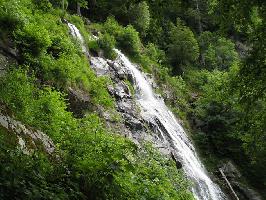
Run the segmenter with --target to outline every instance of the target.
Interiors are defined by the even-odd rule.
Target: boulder
[[[47,153],[52,154],[55,150],[55,146],[52,140],[44,133],[40,131],[29,128],[24,125],[20,122],[15,120],[7,115],[0,113],[0,126],[6,129],[8,132],[13,133],[17,136],[20,149],[26,154],[28,154],[32,153],[34,149],[32,148],[37,148],[40,143],[44,149]]]
[[[84,116],[84,110],[92,110],[92,104],[91,104],[89,95],[86,92],[79,89],[74,89],[70,87],[68,89],[68,97],[70,105],[69,107],[71,112],[73,112],[73,113],[76,117],[80,117],[80,118]]]

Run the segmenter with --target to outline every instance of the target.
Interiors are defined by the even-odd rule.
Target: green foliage
[[[2,102],[23,122],[44,131],[52,138],[61,154],[61,160],[54,162],[43,155],[38,153],[29,156],[21,154],[20,152],[7,150],[0,154],[1,158],[5,160],[4,168],[0,173],[4,173],[1,180],[1,194],[4,199],[13,198],[19,195],[26,194],[25,198],[29,196],[38,198],[79,199],[85,197],[95,199],[131,199],[148,198],[152,196],[156,199],[161,198],[170,200],[173,195],[177,199],[188,198],[192,198],[187,189],[188,186],[181,173],[176,171],[174,162],[162,157],[158,153],[149,148],[138,153],[135,145],[125,138],[108,133],[97,114],[91,114],[84,118],[79,120],[75,119],[70,112],[66,111],[67,107],[62,94],[47,87],[41,89],[35,85],[35,79],[28,77],[26,71],[21,69],[16,69],[9,72],[5,78],[1,80],[0,91]],[[14,189],[15,193],[7,192]],[[68,176],[66,171],[63,169],[68,169]],[[2,143],[7,140],[1,140]]]
[[[14,21],[14,34],[10,35],[10,39],[15,41],[16,46],[19,51],[19,55],[20,63],[29,66],[29,71],[35,73],[37,78],[43,83],[54,87],[58,89],[66,91],[69,86],[82,89],[90,95],[93,104],[101,104],[107,107],[113,107],[113,101],[106,88],[107,80],[103,78],[97,78],[94,73],[89,67],[88,61],[85,55],[81,51],[80,45],[69,33],[68,27],[65,24],[61,23],[59,13],[51,7],[49,12],[42,8],[42,4],[34,4],[29,1],[23,0],[20,4],[14,3],[13,5],[4,1],[1,5],[1,9],[8,10],[10,6],[14,6],[14,13],[3,12],[3,16],[0,16],[0,20],[9,17],[11,18],[18,15],[18,19],[23,20],[23,23],[19,21]],[[77,16],[68,17],[79,27],[85,38],[88,40],[89,36],[86,32],[84,24],[81,18]],[[26,21],[23,16],[28,16]],[[34,8],[34,13],[30,10]],[[47,3],[43,2],[43,6]]]
[[[42,26],[36,24],[30,23],[23,27],[23,29],[19,30],[15,33],[15,37],[17,42],[17,45],[22,53],[29,53],[33,55],[33,56],[37,56],[46,51],[46,50],[52,43],[51,39],[50,39],[48,31]]]
[[[196,105],[196,114],[203,122],[205,127],[201,127],[207,135],[208,142],[212,144],[212,149],[208,151],[214,151],[218,155],[228,155],[230,151],[235,151],[229,148],[235,148],[235,143],[237,143],[238,139],[233,137],[232,129],[235,125],[236,121],[236,117],[238,116],[238,111],[233,107],[236,103],[234,97],[228,98],[231,95],[229,89],[230,83],[229,78],[229,74],[225,72],[215,71],[211,73],[205,71],[205,84],[201,85],[200,90],[202,94],[197,100]],[[227,146],[227,149],[222,147]]]
[[[265,130],[265,110],[265,101],[262,100],[258,102],[255,107],[248,106],[248,109],[239,103],[239,91],[237,88],[231,89],[235,85],[234,81],[239,72],[239,67],[235,65],[232,66],[229,72],[215,70],[211,72],[207,71],[195,72],[189,74],[187,79],[192,80],[194,87],[199,91],[200,95],[195,104],[194,115],[201,120],[200,133],[195,134],[195,138],[202,151],[212,160],[213,154],[218,159],[229,157],[237,162],[244,174],[246,174],[250,181],[257,185],[258,181],[260,183],[258,188],[265,183],[265,176],[261,172],[265,170],[263,166],[265,166],[264,161],[261,156],[265,155],[265,149],[261,147],[266,146],[263,139]]]
[[[78,88],[88,94],[94,106],[103,105],[109,108],[114,106],[113,101],[106,89],[108,78],[97,78],[89,67],[88,60],[82,53],[79,42],[70,36],[67,26],[60,21],[62,16],[77,26],[90,49],[96,51],[102,48],[107,58],[116,58],[112,48],[116,46],[124,51],[147,72],[153,73],[160,87],[158,91],[162,93],[168,104],[183,120],[191,116],[191,121],[199,122],[195,136],[197,142],[210,160],[214,169],[220,158],[232,158],[237,162],[244,173],[255,186],[265,189],[265,106],[265,25],[265,1],[215,1],[154,0],[140,1],[123,0],[109,1],[105,0],[89,1],[89,10],[83,9],[85,16],[103,21],[110,16],[103,25],[96,25],[102,33],[100,40],[92,42],[81,17],[65,13],[68,1],[54,0],[0,0],[0,42],[7,46],[14,43],[19,52],[18,60],[21,66],[7,72],[7,76],[0,80],[0,93],[1,101],[16,118],[27,124],[46,132],[54,140],[59,151],[61,160],[50,159],[39,153],[29,156],[24,155],[14,149],[14,144],[8,144],[8,138],[0,136],[0,144],[1,148],[0,157],[6,165],[1,165],[0,199],[13,199],[23,197],[27,199],[169,199],[190,199],[192,195],[187,192],[187,184],[180,173],[176,171],[172,162],[163,158],[147,146],[141,150],[126,139],[108,133],[100,119],[92,113],[82,120],[75,119],[69,111],[64,95],[60,91],[67,91],[67,87]],[[233,39],[245,44],[247,57],[242,60],[237,56]],[[76,9],[76,2],[85,8],[88,1],[71,1],[68,9]],[[182,76],[172,76],[170,72],[179,73],[182,69]],[[197,42],[192,30],[200,34]],[[63,5],[63,12],[55,8]],[[198,70],[199,66],[208,70]]]
[[[31,10],[27,9],[31,7],[30,2],[29,4],[27,0],[23,0],[19,2],[14,0],[2,0],[0,6],[0,23],[1,31],[7,31],[11,33],[13,31],[17,28],[22,26],[26,21],[27,17],[26,18],[28,12],[29,14]]]
[[[143,1],[137,4],[132,6],[133,7],[129,10],[130,16],[130,22],[134,27],[141,35],[145,35],[148,28],[149,28],[150,22],[150,16],[149,7],[146,1]]]
[[[170,62],[174,65],[183,64],[187,64],[195,62],[198,59],[199,55],[199,47],[197,42],[192,31],[189,28],[182,25],[180,21],[179,20],[176,26],[172,26],[170,33],[170,42],[168,46],[168,54]]]
[[[88,44],[89,49],[91,52],[95,52],[94,53],[99,51],[100,49],[98,42],[99,41],[93,40],[91,40]]]
[[[120,25],[119,24],[113,17],[109,17],[105,22],[103,26],[103,31],[104,31],[110,34],[111,35],[113,35],[116,39],[121,35],[123,31],[123,27]]]
[[[134,56],[138,56],[140,54],[141,48],[141,43],[138,32],[133,28],[134,27],[130,25],[126,27],[125,27],[119,38],[117,38],[118,45],[119,47],[130,55]]]
[[[239,58],[237,53],[235,49],[235,46],[233,42],[225,38],[216,36],[213,34],[209,32],[204,32],[200,35],[199,40],[202,57],[204,60],[205,67],[210,70],[217,69],[224,70],[228,70],[234,63],[239,61]]]
[[[116,54],[114,50],[116,41],[115,40],[114,36],[108,35],[110,34],[106,33],[104,34],[99,38],[98,43],[99,48],[103,49],[104,53],[104,56],[107,58],[112,60],[116,58],[117,55]]]
[[[49,135],[53,135],[55,138],[59,139],[61,130],[73,125],[74,121],[71,123],[71,114],[66,112],[66,104],[63,99],[62,94],[47,87],[40,91],[34,84],[34,78],[28,78],[25,70],[17,69],[19,70],[13,70],[8,73],[5,78],[1,80],[1,100],[14,112],[19,119],[30,125],[41,129],[46,131]]]
[[[0,182],[1,180],[0,189],[0,198],[4,200],[5,199],[65,199],[82,199],[82,195],[77,189],[78,184],[73,182],[69,184],[69,177],[65,176],[66,171],[63,165],[51,161],[45,154],[37,152],[31,155],[27,155],[23,154],[16,145],[16,136],[11,133],[6,133],[6,130],[0,129],[0,158],[2,162],[0,169]],[[11,138],[14,144],[10,144]]]
[[[162,50],[158,48],[158,46],[152,43],[148,43],[148,46],[147,44],[144,50],[145,55],[147,56],[153,61],[160,64],[160,63],[164,62],[166,58],[165,57],[165,52]]]
[[[139,37],[139,33],[132,27],[134,26],[128,25],[127,27],[123,27],[120,25],[118,23],[114,18],[108,18],[104,24],[104,26],[103,27],[105,32],[113,36],[115,39],[118,47],[131,56],[136,57],[138,57],[140,55],[141,49],[141,45],[142,45]]]
[[[33,1],[38,8],[46,12],[47,12],[51,11],[52,7],[52,5],[49,0],[35,0]]]

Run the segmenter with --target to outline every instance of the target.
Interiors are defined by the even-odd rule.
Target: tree
[[[145,35],[146,32],[149,27],[150,23],[150,15],[149,8],[148,4],[144,1],[132,6],[130,9],[129,13],[130,17],[130,22],[136,29],[141,35]]]
[[[85,0],[76,0],[76,3],[77,13],[80,17],[81,15],[81,8],[87,8],[88,2]]]
[[[235,62],[239,62],[239,58],[237,52],[236,52],[234,43],[230,40],[223,37],[221,37],[210,32],[206,31],[201,34],[198,40],[199,42],[201,54],[202,63],[206,68],[210,70],[217,69],[224,70],[228,70],[231,65]]]
[[[189,64],[194,62],[198,59],[199,55],[199,47],[197,41],[194,36],[193,32],[187,27],[182,24],[180,20],[179,19],[176,26],[172,25],[172,27],[170,31],[170,42],[168,45],[168,54],[170,62],[174,65],[184,65]]]
[[[210,8],[210,12],[219,14],[216,17],[216,18],[220,25],[220,27],[224,32],[228,32],[233,29],[236,32],[241,34],[243,39],[247,41],[248,45],[251,47],[249,52],[249,56],[245,58],[240,67],[239,75],[240,79],[238,80],[239,84],[239,88],[241,92],[241,97],[243,104],[244,102],[248,105],[254,103],[261,98],[266,91],[266,61],[265,57],[266,53],[266,47],[265,49],[266,41],[265,35],[266,29],[265,23],[266,15],[266,2],[262,0],[251,1],[247,0],[240,1],[228,0],[209,0]]]

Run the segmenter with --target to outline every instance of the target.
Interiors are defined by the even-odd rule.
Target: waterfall
[[[71,24],[72,23],[67,22],[67,24],[70,30],[71,35],[75,38],[81,43],[82,51],[83,53],[87,53],[87,48],[86,48],[84,39],[80,32],[75,25]]]
[[[137,65],[131,63],[127,57],[119,50],[115,49],[115,50],[118,55],[116,61],[129,70],[130,70],[135,80],[136,95],[137,101],[141,109],[141,116],[145,119],[151,121],[156,124],[162,135],[168,136],[170,138],[175,150],[175,154],[177,154],[182,164],[183,169],[185,173],[192,182],[193,184],[191,189],[194,195],[197,200],[223,200],[227,199],[220,189],[209,177],[202,163],[201,163],[193,145],[186,134],[184,130],[177,120],[173,114],[167,107],[162,99],[157,97],[153,91],[151,85],[147,80],[142,72],[138,70]],[[84,41],[77,28],[73,24],[68,24],[72,35],[80,40],[82,47],[86,49],[84,45]]]
[[[138,69],[136,65],[132,64],[126,56],[118,50],[116,49],[118,56],[118,60],[127,68],[131,71],[135,79],[135,85],[136,89],[137,101],[141,108],[141,113],[142,117],[146,119],[151,120],[158,124],[159,129],[162,125],[167,132],[168,133],[163,133],[163,130],[159,130],[164,134],[169,135],[172,140],[176,153],[180,159],[180,161],[186,174],[193,183],[192,191],[196,199],[201,200],[222,200],[226,199],[220,188],[214,183],[211,180],[208,176],[206,171],[204,167],[200,161],[195,150],[193,146],[181,125],[180,125],[171,111],[167,107],[162,99],[155,96],[151,86],[142,73]]]

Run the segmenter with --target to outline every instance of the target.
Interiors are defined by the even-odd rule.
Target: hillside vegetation
[[[190,184],[181,171],[176,169],[176,165],[173,160],[164,157],[149,144],[142,144],[141,148],[128,139],[110,131],[97,111],[101,110],[115,113],[115,103],[107,88],[112,81],[105,77],[96,77],[90,66],[88,58],[82,51],[80,43],[70,35],[65,19],[77,26],[85,40],[86,46],[93,55],[103,51],[103,56],[111,60],[116,58],[114,47],[121,49],[131,60],[140,65],[143,71],[152,75],[159,87],[156,92],[161,94],[168,105],[182,122],[194,141],[208,169],[214,173],[218,166],[226,160],[234,160],[247,182],[257,189],[265,198],[266,176],[266,96],[265,1],[201,0],[149,0],[143,1],[129,0],[34,0],[0,0],[0,53],[15,60],[4,68],[4,72],[0,77],[0,110],[35,130],[41,130],[55,142],[56,152],[51,155],[47,154],[41,147],[28,156],[18,148],[15,135],[0,127],[0,199],[163,199],[188,200],[194,198],[189,190]],[[86,93],[90,100],[90,106],[80,118],[71,111],[71,103],[68,97],[70,88]],[[99,41],[92,40],[92,33],[98,33]],[[16,49],[15,53],[9,49]]]

